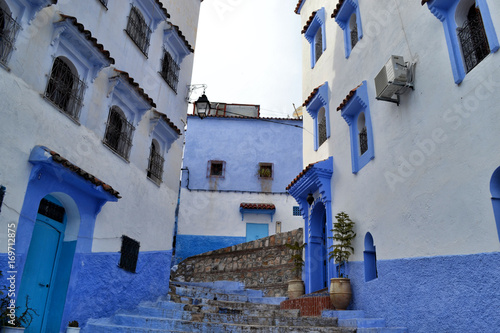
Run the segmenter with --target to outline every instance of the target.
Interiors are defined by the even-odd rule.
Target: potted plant
[[[353,230],[355,224],[345,212],[341,212],[335,216],[337,221],[333,225],[332,233],[333,237],[328,237],[336,242],[329,248],[334,250],[329,251],[329,260],[333,259],[337,265],[337,278],[332,278],[330,286],[330,298],[333,305],[337,310],[343,310],[347,309],[352,296],[350,280],[347,276],[347,264],[350,255],[354,253],[354,249],[352,245],[352,241],[356,237],[356,233]]]
[[[78,333],[80,330],[78,321],[74,320],[68,323],[68,326],[66,330],[66,333]]]
[[[288,298],[293,299],[302,296],[305,292],[305,288],[304,283],[302,279],[302,269],[304,265],[304,261],[302,257],[302,252],[307,243],[300,245],[297,241],[293,244],[285,244],[286,247],[292,250],[292,254],[291,258],[294,265],[293,272],[295,275],[288,283]]]

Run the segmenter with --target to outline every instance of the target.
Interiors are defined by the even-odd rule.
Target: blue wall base
[[[244,237],[209,236],[189,235],[178,235],[176,237],[176,249],[174,261],[174,264],[177,264],[188,257],[223,248],[246,242],[246,238]]]

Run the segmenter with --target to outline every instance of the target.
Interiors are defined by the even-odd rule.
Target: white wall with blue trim
[[[306,192],[295,194],[303,210],[306,229],[316,222],[312,209],[321,202],[331,206],[327,216],[331,221],[338,212],[345,211],[356,223],[355,253],[349,264],[349,275],[353,284],[352,309],[364,310],[369,316],[386,318],[390,326],[406,326],[412,332],[455,332],[463,330],[494,331],[500,324],[496,310],[500,305],[498,268],[500,264],[498,222],[494,209],[498,179],[494,173],[500,165],[497,144],[500,140],[499,123],[500,56],[496,37],[500,32],[500,3],[489,0],[476,1],[483,17],[490,51],[469,73],[456,74],[456,67],[465,68],[455,35],[450,43],[447,28],[440,20],[450,20],[453,14],[439,15],[441,8],[456,7],[460,1],[432,0],[422,6],[420,2],[380,1],[345,1],[350,7],[354,4],[362,22],[363,34],[347,57],[344,28],[331,16],[338,2],[326,3],[316,0],[305,0],[300,8],[301,23],[305,26],[313,11],[326,7],[326,49],[312,69],[310,60],[311,44],[303,37],[303,100],[307,99],[313,90],[327,81],[331,137],[315,151],[315,138],[304,135],[304,167],[332,156],[331,197],[327,197],[319,191],[313,191],[315,202],[310,208],[305,201]],[[401,96],[400,105],[377,100],[374,79],[392,55],[403,56],[405,60],[416,64],[415,89]],[[346,96],[361,83],[366,86],[368,99],[366,105],[371,118],[372,150],[374,158],[355,169],[353,155],[359,151],[359,147],[352,145],[351,124],[342,118],[342,114],[356,103],[356,94],[345,103]],[[315,122],[308,112],[304,112],[304,128],[313,133]],[[376,275],[368,266],[373,260],[372,252],[376,252]],[[373,239],[372,247],[365,248],[365,237],[369,232]],[[316,171],[311,171],[297,187],[309,182]],[[461,1],[460,6],[473,6],[475,1]],[[314,269],[305,273],[314,280]],[[458,51],[458,58],[449,58]]]
[[[106,9],[99,1],[61,1],[57,4],[45,0],[31,1],[3,0],[2,14],[8,13],[21,27],[14,42],[14,48],[0,70],[0,153],[3,157],[0,163],[0,185],[6,189],[0,212],[0,271],[9,272],[7,256],[7,225],[16,225],[16,283],[20,297],[38,292],[29,283],[36,275],[31,266],[25,269],[36,232],[38,206],[42,198],[52,195],[65,209],[66,215],[51,281],[42,281],[49,301],[46,308],[36,308],[41,316],[39,326],[29,329],[39,332],[63,332],[69,320],[77,320],[83,326],[89,318],[107,317],[119,309],[133,308],[142,300],[152,300],[168,291],[168,284],[183,145],[183,131],[187,107],[185,98],[190,82],[194,56],[190,50],[179,64],[177,94],[159,74],[166,34],[175,25],[183,32],[175,37],[182,54],[188,48],[184,40],[194,48],[200,0],[165,1],[164,5],[171,17],[166,17],[160,5],[154,1],[134,0],[123,5],[120,1],[108,0]],[[63,55],[85,84],[82,106],[78,117],[69,116],[44,97],[54,58]],[[127,105],[131,108],[124,111],[135,128],[128,160],[104,144],[109,110],[112,105]],[[124,30],[133,4],[143,10],[152,31],[147,56],[138,48]],[[137,265],[134,274],[119,268],[122,234],[140,242]],[[148,178],[150,148],[153,137],[159,141],[164,160],[162,182],[155,182]],[[56,152],[70,163],[56,162],[50,151]],[[114,196],[101,181],[118,191]],[[79,24],[68,18],[74,16]],[[90,174],[99,179],[90,180]]]

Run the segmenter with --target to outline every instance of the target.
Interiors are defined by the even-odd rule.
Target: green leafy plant
[[[307,245],[304,242],[301,246],[297,240],[294,244],[285,244],[286,247],[293,251],[291,256],[294,266],[293,271],[295,274],[296,278],[300,279],[301,277],[302,269],[305,263],[302,257],[302,252],[304,248]]]
[[[338,277],[347,277],[342,270],[346,265],[351,254],[355,253],[352,244],[353,239],[357,236],[353,229],[355,224],[345,212],[340,212],[335,217],[337,221],[333,225],[332,232],[333,236],[328,238],[335,240],[333,241],[337,242],[328,248],[332,249],[329,253],[329,260],[333,259],[338,266],[337,267]]]
[[[8,293],[3,293],[8,289],[4,286],[0,292],[0,296],[4,296],[0,300],[0,326],[21,327],[29,327],[35,315],[38,316],[37,312],[33,308],[29,307],[29,296],[26,296],[25,309],[23,312],[19,313],[20,306],[15,306],[15,304],[12,300]],[[0,278],[2,275],[2,271],[0,271]]]
[[[71,320],[68,324],[68,327],[79,327],[79,325],[78,321],[74,320],[72,322]]]

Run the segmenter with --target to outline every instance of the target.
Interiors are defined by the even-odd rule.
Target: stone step
[[[351,319],[339,319],[338,321],[338,325],[342,327],[346,327],[367,328],[374,328],[385,327],[386,325],[385,323],[385,319],[381,318],[353,318]]]
[[[397,327],[379,327],[375,328],[359,328],[357,329],[357,333],[408,333],[408,329],[407,328]]]
[[[357,328],[357,333],[408,333],[408,329],[401,327],[386,327],[385,319],[377,318],[365,318],[365,315],[363,311],[357,310],[335,311],[337,310],[326,310],[322,312],[322,317],[333,318],[338,318],[339,326],[344,327],[353,327]]]
[[[243,293],[244,294],[236,294],[220,292],[216,292],[207,289],[203,290],[193,288],[177,287],[169,292],[171,299],[175,296],[186,297],[200,299],[204,299],[219,300],[241,302],[247,302],[249,299],[249,297]]]

